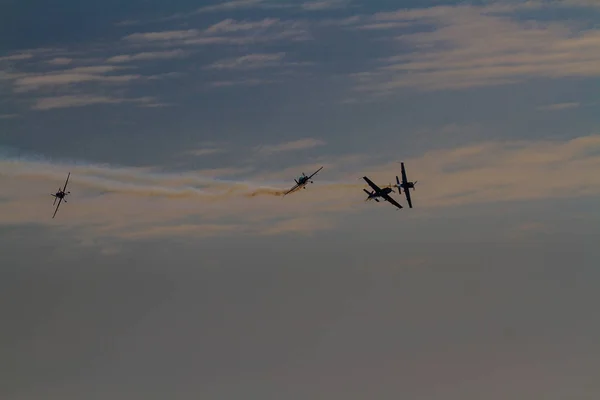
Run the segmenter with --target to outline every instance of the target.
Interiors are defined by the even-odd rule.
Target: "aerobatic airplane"
[[[65,192],[70,175],[70,171],[69,173],[63,189],[60,188],[60,186],[58,190],[55,194],[51,194],[51,196],[55,197],[55,199],[53,205],[56,204],[56,200],[58,199],[59,201],[57,206],[56,207],[54,214],[52,218],[54,218],[63,199],[65,203],[67,203],[66,196],[71,193],[69,192]]]
[[[284,192],[284,196],[295,191],[301,187],[305,188],[306,190],[306,185],[308,182],[312,183],[314,182],[310,179],[314,176],[322,169],[323,169],[323,166],[311,175],[307,177],[303,172],[302,175],[297,179],[293,179],[296,183],[290,190],[285,193]]]
[[[375,191],[370,192],[365,189],[362,190],[369,195],[366,201],[367,201],[372,199],[379,203],[379,197],[392,204],[399,209],[404,208],[388,194],[395,191],[390,187],[386,187],[382,189],[372,182],[368,177],[364,176],[363,178],[371,187]]]
[[[410,193],[409,189],[415,190],[415,186],[418,181],[412,182],[408,181],[407,178],[405,169],[403,161],[401,164],[401,169],[402,181],[401,183],[397,175],[396,177],[397,185],[394,186],[398,188],[400,194],[402,193],[402,189],[404,189],[404,193],[410,208],[412,208],[412,202]]]

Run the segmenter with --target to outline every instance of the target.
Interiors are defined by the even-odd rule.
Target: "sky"
[[[596,306],[600,300],[600,173],[600,3],[595,0],[457,1],[434,0],[196,1],[115,0],[62,2],[0,0],[0,136],[0,314],[4,323],[0,335],[0,397],[7,400],[52,399],[128,400],[147,399],[398,399],[597,399],[600,395],[600,320]],[[391,193],[405,208],[364,201],[365,175],[381,186],[393,183],[403,161],[415,185],[411,210],[403,194]],[[307,189],[282,197],[298,176],[324,166]],[[53,220],[52,194],[62,185],[70,172],[69,195]]]

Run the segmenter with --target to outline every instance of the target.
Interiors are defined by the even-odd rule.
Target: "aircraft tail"
[[[397,184],[396,186],[398,189],[398,194],[401,194],[402,192],[402,187],[398,176],[396,176],[396,180]]]

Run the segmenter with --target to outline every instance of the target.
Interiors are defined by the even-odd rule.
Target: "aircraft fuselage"
[[[381,197],[386,194],[388,194],[392,192],[392,188],[386,187],[388,188],[384,188],[379,192],[372,192],[369,194],[369,198],[376,198]]]
[[[405,191],[409,189],[415,189],[414,182],[407,182],[399,185],[398,186],[399,189],[404,189]]]

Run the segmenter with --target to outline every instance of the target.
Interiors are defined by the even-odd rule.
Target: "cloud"
[[[220,153],[225,151],[223,149],[215,148],[200,148],[202,149],[197,149],[186,151],[186,155],[187,154],[199,157]]]
[[[306,190],[281,198],[280,193],[292,186],[291,171],[314,170],[318,164],[299,166],[265,175],[257,172],[241,180],[218,178],[218,171],[158,172],[148,168],[94,165],[83,163],[59,163],[41,159],[17,159],[0,157],[0,183],[6,194],[0,213],[0,225],[37,224],[54,224],[82,230],[85,235],[95,237],[119,237],[135,240],[163,236],[198,235],[308,233],[334,227],[339,216],[357,212],[366,207],[361,189],[366,186],[359,178],[366,175],[382,186],[393,180],[399,169],[398,163],[376,164],[368,157],[330,157],[322,175]],[[540,201],[551,198],[571,197],[600,194],[600,135],[590,135],[566,141],[483,142],[466,146],[431,151],[405,160],[409,179],[419,181],[417,190],[413,192],[414,213],[429,212],[453,206],[514,201]],[[61,185],[70,170],[71,174],[71,200],[59,213],[58,220],[51,220],[53,210],[49,193]],[[297,218],[294,213],[300,207],[310,207],[311,218]],[[264,179],[274,179],[282,176],[286,181],[266,183]],[[221,171],[222,176],[236,171]],[[403,198],[393,195],[402,203]]]
[[[0,62],[7,61],[18,61],[27,60],[33,58],[33,54],[29,53],[18,53],[12,55],[0,57]]]
[[[74,61],[70,58],[62,57],[55,57],[55,58],[48,60],[45,62],[51,65],[59,66],[68,65],[72,63]]]
[[[122,67],[108,66],[88,66],[86,67],[78,67],[67,70],[47,73],[37,73],[21,74],[17,75],[13,83],[17,92],[24,92],[36,90],[46,87],[60,86],[92,82],[112,83],[114,84],[131,82],[129,81],[140,79],[142,75],[109,75],[109,73],[118,71]]]
[[[544,111],[555,111],[569,109],[578,108],[581,104],[577,102],[570,102],[568,103],[562,103],[552,104],[544,106],[539,107],[538,109]]]
[[[283,60],[287,54],[283,52],[278,53],[258,53],[245,55],[240,57],[227,59],[218,61],[205,67],[207,69],[232,70],[243,70],[258,69],[272,67],[288,67],[314,65],[313,63],[307,62],[284,62]]]
[[[20,115],[18,114],[0,114],[0,119],[14,119],[20,117]]]
[[[123,40],[138,43],[150,43],[182,46],[227,44],[232,45],[241,45],[282,40],[289,40],[294,41],[310,39],[305,23],[298,21],[286,21],[275,18],[268,18],[250,21],[246,20],[240,21],[229,18],[212,25],[203,30],[192,29],[188,30],[177,30],[154,32],[134,33],[124,37]]]
[[[186,57],[187,53],[180,49],[174,49],[176,50],[163,51],[149,52],[145,52],[134,54],[127,54],[115,56],[111,57],[106,60],[107,63],[123,63],[135,61],[160,60]]]
[[[523,21],[510,16],[512,12],[525,7],[532,8],[539,7],[539,1],[518,4],[496,3],[486,6],[442,6],[374,14],[370,19],[370,23],[409,23],[426,27],[417,33],[407,34],[395,38],[396,46],[401,46],[409,51],[380,60],[380,67],[352,75],[357,83],[356,90],[378,94],[389,94],[404,88],[413,88],[421,90],[449,90],[514,83],[536,78],[595,77],[600,76],[600,31],[593,29],[583,30],[573,23]]]
[[[81,95],[66,95],[64,96],[48,97],[37,99],[35,103],[31,108],[35,110],[47,110],[61,108],[68,108],[102,104],[118,104],[126,102],[141,103],[145,105],[152,101],[152,98],[147,97],[135,98],[120,98],[105,96]]]
[[[600,168],[600,135],[591,135],[564,142],[548,141],[486,142],[454,149],[432,151],[414,159],[406,160],[407,172],[410,179],[419,181],[419,186],[413,197],[420,207],[434,207],[522,200],[531,200],[600,194],[600,177],[594,172]],[[394,177],[390,172],[398,169],[398,165],[394,163],[364,171],[376,181],[387,182]]]
[[[113,25],[120,27],[132,26],[141,24],[141,21],[137,20],[125,20],[117,22]]]
[[[217,88],[233,87],[240,86],[257,86],[261,85],[270,84],[280,83],[280,80],[264,79],[258,79],[257,78],[253,79],[227,80],[221,81],[213,81],[206,84],[210,87]]]
[[[532,2],[538,4],[541,8],[541,6],[566,7],[571,7],[592,8],[600,8],[600,3],[594,0],[557,0],[546,2],[538,0],[539,1]]]
[[[135,240],[158,236],[180,235],[184,232],[197,235],[220,234],[228,232],[231,218],[235,218],[235,232],[259,233],[271,227],[270,221],[287,217],[299,204],[300,198],[282,202],[276,193],[279,189],[251,181],[236,181],[217,178],[217,173],[226,175],[237,171],[190,171],[182,173],[161,173],[145,168],[140,168],[94,165],[83,163],[59,163],[41,159],[21,159],[1,158],[0,163],[0,182],[9,194],[0,210],[0,225],[31,224],[59,224],[66,227],[81,229],[85,235],[96,238],[113,237]],[[68,205],[61,208],[57,221],[50,218],[53,211],[51,202],[43,208],[44,200],[52,199],[47,195],[63,183],[67,172],[71,172],[70,189],[72,193]]]
[[[262,145],[257,147],[256,150],[261,153],[269,154],[283,152],[303,150],[320,146],[327,144],[323,141],[317,139],[309,138],[278,144],[276,145]]]
[[[366,24],[358,26],[357,29],[362,30],[387,30],[401,28],[405,28],[413,26],[412,23],[401,21],[403,22],[382,22]]]
[[[315,11],[335,9],[342,8],[348,6],[349,1],[345,0],[319,0],[315,1],[305,2],[301,4],[301,8],[308,11]]]
[[[238,21],[229,18],[211,26],[205,30],[205,33],[214,34],[238,32],[268,29],[281,23],[280,19],[274,18],[268,18],[256,21]]]
[[[281,53],[267,54],[251,54],[235,58],[218,61],[206,67],[209,69],[250,69],[280,66],[285,55],[282,51]]]
[[[214,5],[202,7],[195,11],[196,14],[212,12],[225,11],[230,11],[240,9],[254,8],[263,4],[265,0],[234,0]]]
[[[111,104],[129,102],[136,102],[146,107],[160,107],[168,105],[147,97],[130,99],[122,98],[122,94],[112,95],[106,92],[112,88],[108,86],[103,86],[100,91],[94,84],[122,86],[135,81],[141,82],[180,76],[177,72],[146,76],[139,74],[126,74],[122,72],[134,67],[107,65],[92,65],[41,73],[18,72],[4,73],[0,72],[0,78],[12,82],[14,93],[26,93],[38,91],[47,96],[34,99],[34,110],[46,110],[55,108],[76,107],[95,104]],[[110,61],[117,62],[176,56],[180,54],[177,50],[167,54],[143,53],[127,56],[119,56],[115,57]],[[48,96],[46,95],[60,93],[60,96]],[[99,90],[102,94],[96,94]]]
[[[123,40],[135,42],[169,41],[182,40],[197,37],[200,32],[194,28],[189,30],[175,30],[156,32],[135,33],[125,36]]]

